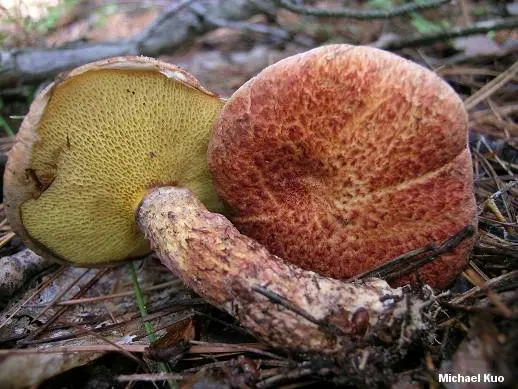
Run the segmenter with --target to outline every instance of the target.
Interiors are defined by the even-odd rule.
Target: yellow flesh
[[[140,71],[100,70],[87,72],[68,81],[55,89],[37,132],[41,140],[34,145],[31,167],[43,185],[50,185],[39,198],[25,202],[21,208],[23,222],[31,237],[45,246],[57,256],[74,264],[93,265],[120,260],[149,251],[147,243],[135,224],[134,212],[149,187],[168,184],[190,188],[208,208],[220,212],[222,207],[215,194],[206,164],[206,148],[213,123],[223,103],[218,99],[183,85],[156,72]]]

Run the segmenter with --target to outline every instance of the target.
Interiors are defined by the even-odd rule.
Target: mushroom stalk
[[[427,329],[427,320],[423,310],[430,310],[434,300],[431,291],[425,286],[418,296],[401,288],[393,289],[383,280],[374,278],[362,281],[346,282],[322,276],[287,263],[250,238],[240,233],[225,216],[208,211],[198,199],[187,189],[171,187],[152,189],[139,205],[136,214],[137,223],[164,264],[198,294],[217,307],[226,311],[240,321],[243,326],[268,344],[300,352],[313,352],[330,355],[338,355],[362,346],[381,342],[403,346]]]

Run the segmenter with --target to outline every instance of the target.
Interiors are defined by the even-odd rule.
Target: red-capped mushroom
[[[443,240],[467,225],[475,225],[476,218],[470,154],[467,144],[467,115],[461,100],[449,86],[431,71],[393,54],[369,47],[330,45],[287,58],[270,66],[240,88],[225,105],[216,126],[209,146],[208,159],[218,193],[234,211],[232,219],[241,232],[255,239],[274,253],[297,265],[331,277],[345,279],[366,271],[412,249]],[[436,287],[446,287],[466,264],[473,241],[469,238],[452,252],[421,268],[417,272],[422,280]],[[405,277],[398,280],[399,285],[416,279]]]

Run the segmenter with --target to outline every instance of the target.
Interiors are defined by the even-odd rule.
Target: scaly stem
[[[286,263],[253,240],[241,234],[224,216],[207,211],[188,189],[170,188],[156,188],[147,194],[137,210],[137,223],[148,239],[162,262],[196,292],[214,305],[226,311],[238,319],[245,328],[270,345],[297,351],[336,355],[344,355],[352,349],[359,348],[360,343],[373,344],[382,337],[385,344],[388,340],[403,346],[427,329],[427,320],[423,314],[433,302],[433,296],[425,286],[420,296],[406,293],[400,288],[392,289],[385,281],[378,279],[348,282],[328,278]]]

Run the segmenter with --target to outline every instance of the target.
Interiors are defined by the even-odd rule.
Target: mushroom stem
[[[187,188],[162,187],[150,191],[140,204],[136,215],[137,223],[148,239],[164,265],[201,296],[217,307],[226,311],[240,321],[243,326],[268,344],[296,351],[337,355],[366,344],[383,343],[407,343],[427,329],[428,322],[423,311],[432,309],[434,298],[429,288],[424,287],[419,295],[412,293],[401,288],[393,289],[384,280],[372,278],[364,281],[346,282],[322,276],[287,263],[267,250],[257,242],[242,234],[222,215],[209,212]]]

